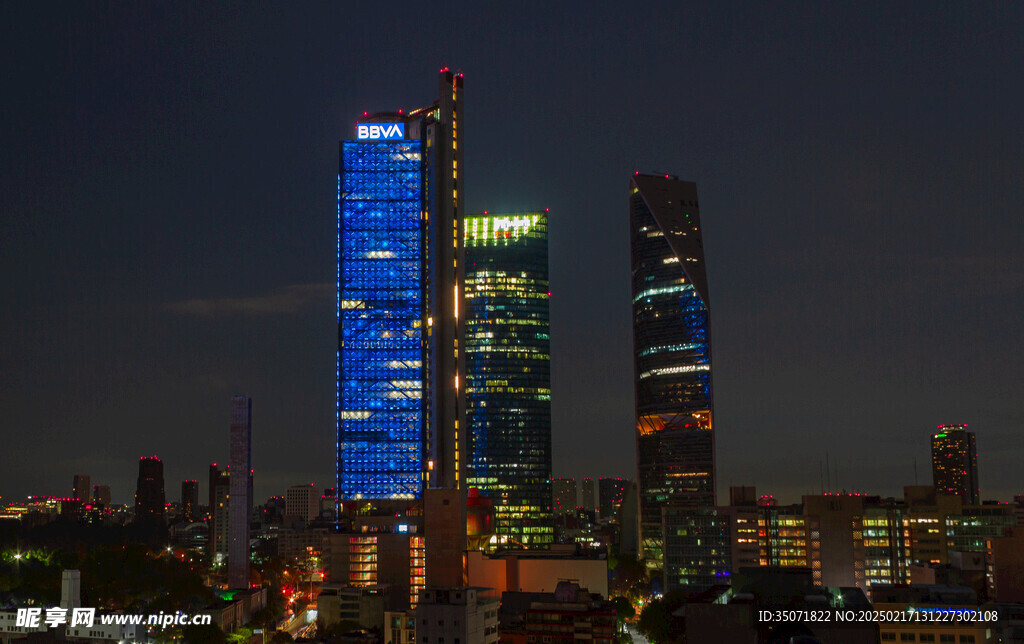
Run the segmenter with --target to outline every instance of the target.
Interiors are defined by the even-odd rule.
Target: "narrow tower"
[[[662,509],[669,506],[694,509],[715,506],[715,473],[710,335],[710,305],[696,185],[668,175],[634,175],[630,185],[630,206],[636,422],[642,546],[649,561],[661,561]]]
[[[230,450],[231,463],[229,480],[230,490],[228,502],[229,508],[228,535],[228,586],[233,589],[247,589],[249,585],[249,528],[252,508],[251,423],[252,400],[245,396],[234,396],[231,401]]]
[[[459,344],[463,325],[460,307],[464,271],[463,244],[459,233],[463,204],[462,76],[444,69],[440,73],[439,97],[431,106],[404,112],[367,114],[355,124],[355,139],[341,142],[339,176],[338,248],[337,459],[337,497],[339,504],[361,500],[421,501],[428,542],[426,557],[428,585],[459,585],[464,581],[466,428],[464,394],[464,354]]]

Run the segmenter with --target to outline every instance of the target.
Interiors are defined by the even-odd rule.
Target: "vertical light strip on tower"
[[[252,400],[245,396],[234,396],[231,400],[230,449],[231,466],[229,479],[228,522],[228,579],[229,589],[247,589],[249,585],[249,528],[252,508],[251,427]]]

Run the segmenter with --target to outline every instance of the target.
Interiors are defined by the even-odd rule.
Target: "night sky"
[[[164,459],[168,500],[178,500],[183,478],[205,479],[208,463],[228,461],[229,396],[242,392],[254,397],[253,461],[258,502],[294,483],[334,484],[336,178],[339,140],[351,138],[359,114],[425,106],[437,96],[437,70],[444,65],[464,72],[467,212],[550,208],[554,475],[632,476],[635,467],[628,246],[628,180],[633,171],[669,173],[698,183],[711,294],[719,497],[741,482],[792,501],[821,487],[820,464],[828,451],[840,487],[893,495],[916,480],[930,484],[929,437],[938,423],[967,423],[977,436],[982,497],[1006,499],[1024,490],[1024,120],[1024,3],[589,3],[553,9],[542,3],[488,5],[341,3],[194,5],[3,2],[0,9],[0,444],[0,492],[4,502],[33,494],[70,495],[74,473],[111,485],[115,502],[130,502],[140,454]]]

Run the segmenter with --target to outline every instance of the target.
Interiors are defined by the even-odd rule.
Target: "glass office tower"
[[[406,112],[369,114],[355,124],[356,139],[341,142],[338,194],[338,211],[337,497],[339,502],[363,499],[420,499],[426,488],[462,489],[465,456],[464,401],[460,387],[463,360],[457,348],[462,325],[459,316],[463,248],[457,231],[462,209],[459,188],[462,75],[442,69],[439,99],[429,107]]]
[[[466,413],[469,430],[469,460],[466,484],[492,500],[495,513],[494,532],[498,537],[527,546],[545,545],[554,541],[551,508],[551,437],[547,213],[535,213],[467,215],[464,226],[466,272],[465,291]]]
[[[696,184],[673,177],[635,174],[630,183],[630,211],[636,419],[641,531],[645,557],[654,562],[661,561],[662,508],[671,507],[696,509],[715,506],[715,482],[711,359],[709,329],[709,298],[698,206]]]
[[[342,142],[343,209],[340,241],[339,418],[339,495],[343,498],[419,498],[423,480],[425,410],[424,406],[425,316],[423,226],[422,140],[366,142],[350,141]]]

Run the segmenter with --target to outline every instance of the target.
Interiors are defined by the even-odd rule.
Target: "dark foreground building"
[[[198,482],[194,479],[182,481],[181,494],[181,500],[182,520],[188,522],[196,521],[199,517],[199,505],[198,501],[199,495]]]
[[[464,222],[466,272],[465,291],[466,312],[465,333],[467,418],[470,444],[467,483],[494,502],[494,534],[529,547],[553,542],[551,503],[551,421],[547,212],[470,215]]]
[[[715,480],[708,282],[702,242],[696,185],[673,177],[635,174],[630,183],[630,210],[636,421],[641,524],[644,554],[649,560],[661,561],[661,515],[663,507],[701,508],[715,506]]]
[[[231,467],[229,480],[228,563],[228,581],[230,589],[249,588],[249,562],[250,554],[249,543],[250,539],[249,526],[251,518],[252,498],[251,436],[252,428],[252,399],[246,396],[233,396],[231,400],[230,421],[230,445]]]
[[[162,461],[156,456],[140,458],[135,499],[135,522],[162,526],[165,522],[165,499],[164,474]]]

